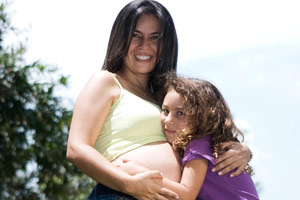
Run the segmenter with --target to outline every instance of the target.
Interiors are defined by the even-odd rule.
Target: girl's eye
[[[170,111],[166,109],[162,109],[162,112],[166,114],[170,113],[168,112]]]
[[[178,111],[177,114],[179,116],[183,116],[185,114],[181,111]]]

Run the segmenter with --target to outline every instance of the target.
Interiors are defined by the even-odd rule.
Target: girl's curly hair
[[[186,128],[178,133],[172,147],[182,155],[188,143],[195,138],[201,138],[207,135],[211,135],[211,146],[214,152],[216,158],[223,153],[221,146],[222,142],[233,141],[238,141],[238,135],[242,135],[242,141],[244,138],[242,132],[238,129],[234,123],[228,106],[219,90],[211,83],[207,81],[195,78],[188,78],[177,76],[175,72],[167,73],[163,78],[165,82],[163,94],[164,95],[172,88],[184,98],[184,111],[186,122]]]

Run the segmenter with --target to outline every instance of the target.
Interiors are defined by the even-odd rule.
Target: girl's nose
[[[172,119],[171,115],[168,115],[166,119],[166,123],[170,124],[171,125],[175,124],[174,123],[173,119]]]

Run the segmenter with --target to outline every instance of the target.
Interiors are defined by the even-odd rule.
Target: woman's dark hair
[[[171,16],[167,9],[164,6],[157,2],[152,0],[135,0],[126,5],[120,12],[117,17],[113,25],[109,41],[106,55],[104,63],[102,69],[107,70],[113,73],[118,72],[123,66],[123,59],[126,55],[128,51],[131,40],[136,27],[137,22],[142,15],[147,14],[153,15],[160,21],[161,31],[162,35],[158,43],[160,51],[158,51],[158,60],[155,68],[150,76],[149,82],[149,86],[152,90],[152,92],[156,92],[159,89],[160,85],[155,84],[154,80],[157,75],[172,70],[176,70],[177,66],[177,62],[178,46],[176,30]]]
[[[214,151],[215,157],[223,153],[223,151],[220,146],[222,142],[233,141],[238,141],[237,135],[243,136],[242,132],[237,128],[233,121],[231,113],[228,106],[219,90],[211,83],[207,81],[195,78],[188,78],[176,76],[176,73],[168,73],[166,80],[165,89],[165,93],[171,89],[173,89],[184,98],[184,113],[186,117],[186,129],[178,133],[173,145],[173,146],[181,155],[190,141],[195,138],[201,138],[207,135],[211,135],[211,146]]]

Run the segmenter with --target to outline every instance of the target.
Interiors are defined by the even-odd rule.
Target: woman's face
[[[129,70],[134,73],[141,74],[149,74],[155,67],[157,59],[158,44],[158,40],[161,35],[160,28],[160,24],[157,18],[152,15],[145,14],[140,17],[137,23],[127,54],[124,59],[125,70]]]
[[[167,138],[168,142],[172,143],[174,141],[176,132],[185,128],[185,118],[183,106],[184,106],[184,98],[173,89],[172,89],[170,90],[169,90],[165,97],[162,105],[161,120],[164,132]]]

